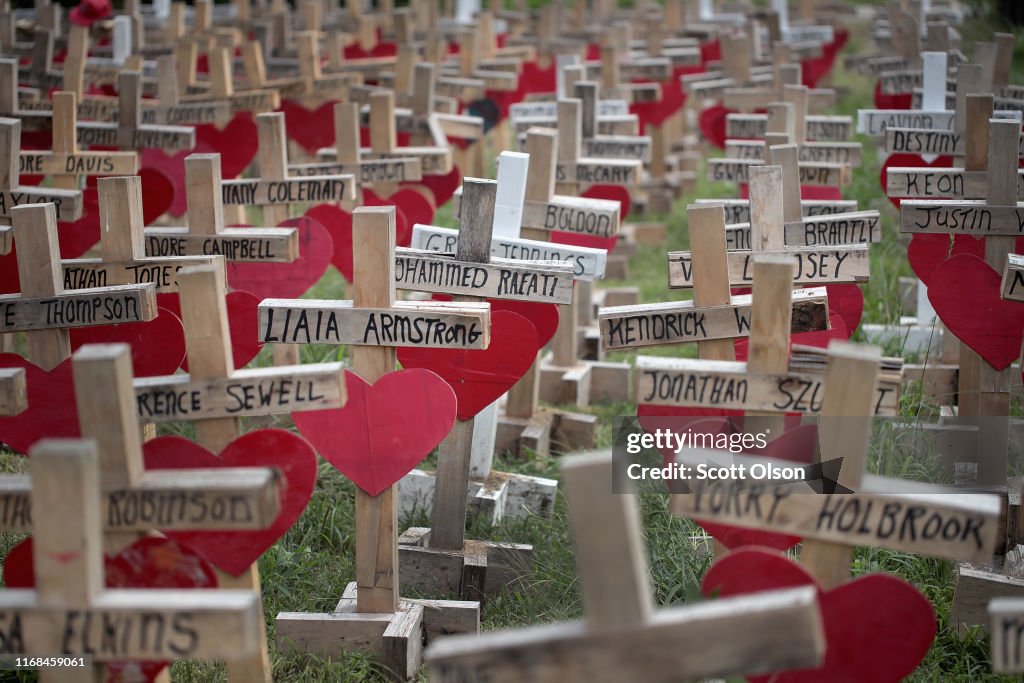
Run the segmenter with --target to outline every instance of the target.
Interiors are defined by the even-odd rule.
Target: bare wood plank
[[[157,315],[154,285],[148,284],[76,290],[47,297],[26,298],[19,295],[0,295],[0,332],[12,332],[61,328],[87,327],[99,324],[113,324],[150,321]]]
[[[10,416],[19,414],[27,408],[27,392],[25,370],[20,368],[9,368],[0,370],[0,415]]]

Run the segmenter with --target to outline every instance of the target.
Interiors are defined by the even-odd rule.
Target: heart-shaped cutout
[[[580,194],[584,197],[614,201],[620,202],[620,223],[624,223],[628,218],[631,208],[631,197],[629,191],[624,187],[620,185],[592,185]]]
[[[298,145],[310,155],[314,155],[318,149],[334,145],[334,128],[333,113],[336,102],[332,101],[326,102],[311,110],[300,103],[292,100],[283,100],[280,110],[284,112],[287,137]]]
[[[889,169],[902,167],[915,168],[948,168],[952,167],[953,160],[951,156],[939,156],[931,161],[927,161],[918,154],[896,153],[888,156],[881,168],[880,175],[880,182],[883,192],[887,192],[887,177]],[[890,202],[899,210],[902,198],[889,196]],[[939,199],[939,197],[929,197],[929,199]]]
[[[831,683],[898,682],[910,675],[926,655],[936,633],[935,615],[931,604],[918,590],[902,579],[886,574],[867,574],[827,591],[818,590],[827,645],[825,659],[821,667],[813,670],[795,670],[747,678],[754,683]],[[703,594],[724,597],[817,584],[814,578],[800,565],[775,552],[750,548],[731,552],[714,563],[702,582]]]
[[[716,104],[701,111],[699,117],[699,127],[705,139],[711,144],[719,149],[724,149],[726,138],[726,121],[728,114],[736,112],[720,104]]]
[[[458,417],[462,420],[469,420],[508,391],[529,369],[535,360],[540,347],[536,329],[528,319],[510,311],[491,311],[491,340],[487,349],[479,350],[422,348],[400,348],[397,353],[398,359],[404,368],[424,368],[432,371],[444,379],[454,390],[458,399]]]
[[[326,270],[331,261],[333,246],[328,230],[317,220],[308,215],[283,221],[279,227],[297,227],[299,239],[299,257],[291,263],[227,262],[228,282],[232,289],[250,292],[261,300],[267,298],[298,298],[317,282]]]
[[[933,270],[928,287],[928,298],[940,319],[955,336],[977,353],[995,369],[1000,370],[1010,366],[1021,354],[1021,341],[1024,334],[1024,307],[1016,302],[1003,300],[1000,295],[1001,275],[983,260],[973,255],[961,254],[949,258]]]
[[[192,152],[217,153],[221,154],[221,170],[223,179],[238,178],[252,162],[258,151],[258,130],[251,112],[237,112],[229,123],[222,128],[212,124],[203,124],[196,126],[196,147]]]
[[[245,367],[260,351],[263,345],[259,337],[258,305],[261,301],[249,292],[235,291],[227,294],[226,301],[230,337],[235,368],[239,369]],[[156,296],[160,306],[169,310],[180,319],[182,314],[179,293],[163,293]],[[183,357],[179,367],[188,372],[187,357]],[[173,374],[173,371],[160,374]]]
[[[0,357],[0,368],[24,368],[26,373],[28,408],[15,416],[0,416],[0,441],[15,451],[27,455],[32,445],[42,438],[71,438],[81,436],[73,388],[72,365],[70,358],[48,372],[38,367],[19,355],[11,353],[2,353]]]
[[[985,255],[985,244],[983,240],[964,235],[953,236],[940,234],[930,234],[920,233],[912,236],[908,249],[908,259],[912,269],[917,276],[926,286],[930,283],[932,274],[937,267],[952,256],[963,254],[970,255],[983,259]]]
[[[352,214],[332,204],[320,204],[308,209],[305,215],[319,222],[328,231],[332,245],[330,261],[348,282],[352,282],[353,274],[353,257]],[[407,244],[411,241],[412,225],[406,218],[401,209],[396,209],[396,244]],[[371,201],[364,205],[374,205]],[[367,190],[366,195],[372,194]]]
[[[913,93],[899,93],[887,94],[882,92],[881,79],[876,84],[873,99],[876,109],[883,110],[908,110],[912,108],[913,100]]]
[[[184,331],[179,317],[180,313],[161,306],[155,319],[147,322],[129,323],[70,329],[70,338],[73,351],[86,344],[100,344],[125,343],[131,346],[133,373],[135,377],[169,375],[175,373],[184,360],[186,351]]]
[[[104,555],[104,579],[106,588],[203,589],[216,588],[218,584],[215,572],[207,562],[169,538],[149,536],[139,539],[112,556]],[[32,538],[28,538],[11,549],[4,561],[3,576],[5,587],[30,589],[35,586],[34,565],[32,554]],[[120,683],[130,681],[139,683],[156,681],[157,676],[171,663],[163,661],[114,661],[107,664],[107,683]]]
[[[293,413],[292,417],[298,429],[314,446],[322,457],[367,494],[375,496],[394,484],[425,459],[450,431],[456,418],[456,396],[444,380],[428,370],[415,369],[388,373],[371,385],[353,372],[346,371],[347,402],[342,408]]]
[[[434,198],[434,207],[441,207],[453,197],[456,190],[461,186],[462,180],[461,170],[454,163],[449,173],[441,175],[432,175],[424,174],[420,181],[410,181],[408,185],[419,185],[427,188],[432,194]]]
[[[167,532],[166,536],[178,541],[218,568],[234,576],[239,576],[282,536],[286,533],[303,512],[313,492],[317,474],[317,458],[312,446],[302,437],[281,429],[263,429],[248,433],[232,441],[217,455],[186,439],[174,436],[159,437],[143,444],[146,470],[248,467],[268,467],[277,469],[284,479],[280,512],[268,528],[251,531],[223,531]]]
[[[184,160],[189,155],[195,150],[181,151],[170,155],[161,150],[146,148],[140,152],[140,168],[153,170],[162,174],[170,181],[173,189],[172,200],[166,212],[176,217],[182,217],[187,211],[187,195]]]

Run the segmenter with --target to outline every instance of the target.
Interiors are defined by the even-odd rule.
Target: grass
[[[282,611],[327,612],[334,607],[345,585],[354,578],[354,487],[327,463],[321,463],[316,491],[301,518],[259,561],[275,681],[354,682],[385,680],[367,656],[346,655],[329,662],[314,656],[282,656],[273,649],[275,615]],[[470,537],[532,543],[536,560],[523,589],[499,594],[486,607],[482,627],[487,630],[561,621],[581,617],[582,606],[564,500],[560,494],[551,518],[528,517],[492,527],[473,521]],[[1014,679],[994,676],[988,670],[987,641],[973,634],[962,641],[948,625],[953,591],[953,563],[893,552],[858,547],[853,568],[854,575],[882,570],[904,578],[921,590],[935,606],[938,631],[935,641],[911,681],[993,681]],[[662,606],[700,600],[699,583],[710,559],[695,550],[690,538],[699,532],[693,523],[668,515],[666,496],[649,494],[640,498],[655,597]],[[883,211],[884,241],[872,247],[872,279],[865,287],[864,322],[891,323],[898,321],[897,277],[911,274],[905,257],[905,242],[896,231],[897,213],[879,190],[876,143],[864,139],[864,162],[844,196],[858,200],[860,207]],[[874,444],[870,468],[888,475],[940,480],[949,473],[936,472],[926,456],[912,455],[907,433],[882,430]],[[666,290],[664,248],[640,248],[630,262],[630,284],[638,287],[645,303],[689,296],[684,292]],[[669,227],[669,249],[683,249],[687,247],[685,206],[697,197],[729,196],[735,188],[700,181],[694,194],[678,200],[671,214],[664,217]],[[843,92],[836,110],[847,115],[871,104],[873,83],[838,66],[833,82]],[[223,665],[206,662],[181,662],[173,665],[174,681],[226,681]],[[537,458],[515,461],[497,458],[498,470],[558,477],[557,461]],[[600,416],[599,447],[611,443],[610,417],[634,413],[634,405],[623,404],[585,409]],[[901,404],[901,414],[911,418],[933,412],[918,388],[910,387]],[[346,288],[334,269],[307,295],[311,298],[340,298]],[[341,359],[346,354],[343,348],[316,346],[302,349],[304,363]],[[992,33],[992,20],[984,15],[973,20],[963,31],[966,40]],[[692,345],[651,349],[652,353],[695,356]],[[10,454],[0,459],[3,471],[23,470],[24,460]],[[866,50],[864,34],[855,32],[846,53]],[[454,225],[449,207],[441,208],[436,223]],[[7,534],[0,541],[3,555],[19,539]],[[1019,83],[1024,59],[1014,59],[1015,81]],[[164,430],[190,436],[189,426],[173,426]],[[402,521],[403,526],[426,524],[421,515]],[[616,354],[613,359],[631,359],[634,354]],[[267,351],[256,362],[269,364]],[[1018,55],[1024,55],[1024,44],[1018,39]],[[274,423],[293,428],[284,418]],[[18,680],[32,680],[33,674],[23,674]],[[15,680],[9,673],[1,680]]]

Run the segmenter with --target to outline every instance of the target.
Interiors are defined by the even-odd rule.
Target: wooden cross
[[[485,590],[491,592],[517,579],[516,562],[508,562],[511,553],[529,558],[533,548],[466,541],[465,530],[468,505],[466,491],[470,489],[474,452],[488,461],[493,457],[493,436],[483,439],[490,453],[479,453],[480,431],[496,430],[496,413],[486,411],[469,420],[458,420],[440,448],[432,509],[432,527],[409,529],[400,540],[400,561],[412,571],[403,570],[407,585],[423,591],[453,590],[466,599],[481,599]],[[497,181],[465,179],[459,208],[460,228],[455,259],[430,252],[399,251],[394,274],[400,288],[453,294],[456,301],[483,301],[488,298],[567,304],[572,300],[572,268],[569,264],[511,260],[491,261],[492,230],[497,214],[495,208],[497,191],[502,190]],[[497,560],[512,565],[508,571],[487,572],[487,566]],[[449,566],[454,562],[462,564],[446,572],[437,565]],[[459,286],[460,282],[472,282],[472,286]],[[454,274],[453,269],[471,276]]]
[[[643,164],[640,159],[602,159],[588,158],[583,155],[583,103],[580,99],[570,98],[558,101],[558,143],[556,173],[556,188],[563,194],[575,194],[591,185],[597,184],[620,185],[630,187],[634,186],[639,182]]]
[[[528,680],[540,683],[593,680],[645,680],[653,683],[757,673],[774,669],[814,667],[824,656],[824,633],[813,587],[766,592],[718,600],[712,603],[655,609],[636,496],[612,493],[613,469],[609,452],[569,457],[562,466],[582,586],[585,616],[584,620],[439,640],[427,647],[426,658],[433,682],[484,681],[499,683]],[[689,639],[702,644],[697,648],[686,647]]]
[[[27,409],[27,391],[25,373],[23,368],[8,368],[0,371],[0,415],[7,416],[17,415]]]
[[[729,282],[734,286],[749,285],[752,279],[751,258],[754,252],[776,251],[795,257],[799,265],[796,277],[796,284],[820,284],[840,282],[864,282],[869,275],[868,245],[863,243],[846,243],[835,246],[788,246],[786,238],[787,228],[779,226],[799,223],[803,228],[802,208],[799,198],[799,183],[793,172],[794,166],[789,162],[790,177],[785,179],[782,166],[769,167],[753,165],[749,167],[751,230],[750,244],[753,251],[729,251],[728,261]],[[690,252],[669,252],[669,288],[692,286],[693,278]],[[777,151],[795,157],[795,145]]]
[[[727,261],[724,215],[720,208],[713,205],[691,206],[687,209],[694,268],[694,300],[602,308],[598,312],[602,346],[606,349],[629,349],[697,341],[700,358],[706,358],[702,351],[709,340],[730,340],[750,335],[752,295],[731,296],[725,265]],[[828,312],[823,288],[794,291],[792,299],[791,332],[804,332],[828,329]]]
[[[500,187],[519,187],[525,181],[525,190],[510,191],[511,197],[525,197],[520,218],[515,217],[516,209],[511,201],[504,209],[511,213],[508,220],[496,221],[492,235],[491,256],[500,258],[569,262],[573,267],[573,274],[577,283],[603,277],[607,255],[605,250],[550,243],[546,240],[549,229],[567,229],[570,225],[560,220],[555,226],[545,217],[550,215],[572,217],[571,223],[583,227],[591,224],[599,235],[607,228],[608,234],[616,234],[619,226],[619,203],[605,200],[585,200],[554,194],[556,130],[538,128],[530,131],[527,140],[529,156],[534,161],[525,170],[522,156],[502,156],[497,168]],[[566,413],[559,414],[558,423],[564,428],[552,427],[552,414],[538,412],[541,353],[533,367],[509,392],[505,416],[499,418],[498,449],[520,451],[524,446],[539,453],[547,453],[552,431],[556,432],[560,442],[585,447],[592,444],[594,416]],[[457,249],[458,230],[418,225],[413,228],[412,247],[453,253]],[[621,377],[610,377],[601,386],[622,386]],[[529,216],[539,211],[544,206],[543,215]],[[585,381],[590,376],[573,376]]]
[[[421,173],[429,175],[445,175],[452,171],[452,149],[448,144],[447,137],[441,129],[435,117],[428,120],[432,144],[423,146],[412,146],[398,147],[397,142],[398,125],[393,92],[385,90],[376,90],[369,94],[369,108],[370,150],[360,150],[360,159],[374,159],[419,158]],[[352,148],[348,148],[343,156],[337,147],[319,149],[316,156],[323,161],[340,160],[346,157],[352,159]]]
[[[55,211],[52,204],[27,204],[12,209],[21,294],[0,296],[1,323],[0,330],[6,333],[22,331],[26,333],[29,360],[46,370],[56,367],[71,355],[68,328],[76,327],[148,321],[157,316],[154,286],[149,284],[125,284],[113,287],[102,285],[73,291],[61,281],[61,275]]]
[[[338,103],[334,108],[335,152],[334,161],[310,163],[290,164],[287,170],[290,175],[296,176],[340,174],[353,175],[357,184],[357,197],[361,196],[362,189],[377,184],[389,185],[395,183],[422,180],[421,159],[415,156],[372,159],[363,157],[363,151],[360,146],[360,116],[359,105],[355,103]]]
[[[228,228],[224,226],[220,154],[192,154],[185,158],[185,170],[188,199],[188,225],[184,227],[149,227],[144,230],[146,254],[151,257],[176,256],[223,255],[227,261],[272,262],[293,262],[299,256],[299,238],[296,228],[265,227]]]
[[[139,283],[153,283],[158,293],[175,293],[178,287],[177,274],[182,268],[194,265],[215,265],[224,269],[224,259],[220,256],[147,256],[143,223],[141,180],[139,176],[100,178],[97,184],[100,212],[101,237],[98,257],[81,258],[62,261],[64,288],[77,289]]]
[[[882,241],[879,211],[832,211],[837,208],[842,209],[850,203],[834,202],[819,205],[801,201],[799,195],[800,177],[803,166],[798,162],[801,146],[784,144],[768,146],[769,163],[782,167],[783,181],[783,209],[784,231],[783,244],[787,247],[817,247],[855,245],[863,245]],[[731,206],[746,208],[746,220],[726,225],[726,243],[732,251],[746,251],[752,248],[749,201],[744,204]],[[825,210],[829,212],[815,215],[805,215],[808,209],[816,211]],[[856,209],[856,201],[851,208]]]
[[[724,107],[747,112],[765,108],[770,104],[784,100],[786,85],[800,85],[802,81],[802,68],[800,62],[793,64],[785,63],[780,60],[775,66],[774,78],[770,85],[755,87],[729,87],[724,89],[722,100]],[[833,88],[815,88],[809,90],[807,99],[808,111],[812,113],[819,113],[835,105],[836,93]]]
[[[232,77],[232,64],[230,50],[225,47],[216,47],[207,53],[209,68],[209,93],[187,94],[179,97],[179,103],[186,104],[208,102],[212,98],[214,102],[226,101],[229,105],[231,113],[247,112],[262,113],[274,111],[280,107],[280,95],[275,88],[259,88],[236,90]],[[189,86],[188,80],[181,77],[181,64],[185,63],[193,70],[196,60],[195,43],[184,42],[185,54],[177,56],[178,76],[175,89]],[[167,93],[168,98],[173,97],[169,77],[161,76],[161,84]]]
[[[0,610],[5,616],[5,655],[84,655],[86,667],[78,669],[72,680],[95,682],[106,680],[106,672],[93,665],[118,660],[234,659],[248,655],[259,646],[258,631],[263,619],[258,597],[249,592],[226,590],[105,589],[104,583],[99,459],[93,442],[74,439],[48,439],[35,444],[31,454],[31,507],[37,512],[33,521],[33,559],[36,589],[8,589],[0,592]],[[41,669],[40,681],[70,680],[66,669]]]
[[[755,250],[742,255],[750,261],[748,273],[755,288],[751,300],[750,359],[746,364],[727,360],[708,363],[698,360],[637,357],[637,401],[654,405],[683,405],[774,412],[814,412],[820,409],[820,376],[805,375],[804,370],[791,372],[789,360],[789,332],[791,328],[793,285],[808,278],[797,278],[798,261],[792,255],[804,248],[782,249],[783,204],[781,167],[754,167],[751,179],[752,242]],[[880,388],[875,410],[882,414],[895,414],[898,388],[886,381]],[[709,305],[724,304],[726,287],[737,284],[732,273],[722,279],[717,262],[709,266],[721,280]],[[695,285],[698,271],[709,278],[707,265],[701,271],[687,264],[688,286]],[[670,288],[673,267],[670,262]],[[697,264],[689,253],[690,263]],[[734,271],[731,265],[725,271]]]
[[[480,349],[489,345],[489,305],[477,303],[396,302],[395,272],[395,207],[360,207],[353,212],[354,276],[354,301],[266,299],[260,305],[260,338],[265,342],[350,344],[353,371],[371,384],[395,369],[395,346]],[[329,656],[343,649],[359,649],[375,655],[400,676],[411,677],[418,668],[422,622],[430,635],[437,633],[435,621],[456,615],[460,629],[475,631],[479,623],[479,604],[433,602],[434,609],[425,609],[421,603],[399,599],[396,489],[393,485],[375,497],[356,488],[356,578],[354,596],[350,587],[333,614],[281,613],[276,621],[278,651],[308,651]]]
[[[940,202],[920,201],[901,204],[901,232],[960,234],[985,237],[985,261],[994,268],[1001,270],[1014,246],[1014,237],[1020,233],[1019,209],[1017,199],[1019,194],[1018,149],[1020,142],[1020,125],[1011,121],[988,121],[987,116],[991,111],[991,95],[968,95],[967,100],[968,119],[965,172],[984,176],[987,199],[980,202],[946,201]],[[1008,465],[1009,368],[998,372],[963,344],[960,359],[961,375],[958,393],[958,415],[963,418],[979,417],[978,482],[983,485],[1005,485]],[[954,225],[940,225],[940,215],[954,211],[961,219]]]
[[[61,221],[73,221],[81,217],[83,209],[82,191],[75,189],[66,189],[20,185],[20,149],[21,123],[19,119],[0,118],[0,204],[0,223],[10,223],[14,207],[30,203],[53,203],[56,218]],[[0,254],[9,253],[14,231],[7,225],[0,225]]]
[[[347,72],[328,75],[322,73],[317,36],[314,32],[305,31],[298,34],[297,38],[299,54],[298,63],[300,73],[294,77],[268,80],[261,47],[257,41],[248,41],[242,45],[245,69],[249,85],[256,89],[274,88],[278,91],[281,98],[300,101],[308,105],[317,105],[334,100],[347,100],[349,87],[362,83],[362,74],[354,72]]]
[[[851,117],[842,115],[816,115],[806,114],[803,126],[796,122],[795,128],[797,132],[804,131],[802,141],[810,140],[817,142],[844,142],[852,136],[853,122]],[[765,139],[767,133],[772,131],[769,128],[770,114],[753,114],[729,113],[726,119],[726,139]],[[785,86],[785,90],[792,93],[791,97],[800,98],[798,111],[806,111],[807,88],[803,86]]]
[[[639,159],[645,163],[651,161],[651,153],[652,141],[650,136],[606,136],[598,133],[598,111],[599,107],[598,90],[598,83],[591,81],[577,81],[573,88],[573,97],[581,101],[581,152],[584,157],[608,159]]]
[[[853,200],[800,200],[801,212],[804,217],[823,217],[835,214],[854,213],[857,209],[857,202]],[[737,199],[723,198],[721,199],[697,199],[693,202],[697,205],[712,204],[721,205],[724,211],[727,227],[750,222],[750,199]],[[869,226],[872,231],[875,229]]]
[[[260,114],[256,116],[259,144],[257,161],[260,176],[222,182],[223,205],[228,206],[258,206],[262,208],[263,222],[269,225],[277,225],[288,218],[291,205],[303,203],[339,202],[356,198],[354,176],[343,174],[291,177],[288,172],[287,140],[284,114],[280,112]]]
[[[873,136],[888,136],[886,132],[889,128],[904,129],[953,130],[956,117],[955,111],[946,109],[946,83],[948,71],[948,55],[944,52],[926,52],[921,55],[923,66],[922,72],[923,96],[921,106],[912,110],[858,110],[857,132]],[[906,144],[905,140],[893,141],[903,152]],[[964,84],[969,86],[969,81],[964,80]]]
[[[136,539],[137,534],[153,530],[172,531],[212,529],[261,529],[270,525],[279,513],[281,482],[278,474],[266,468],[252,468],[146,471],[143,459],[142,441],[134,402],[130,347],[122,344],[88,345],[74,353],[73,360],[78,418],[83,437],[95,441],[100,459],[102,527],[107,539]],[[0,501],[0,530],[11,533],[30,532],[35,519],[30,502],[31,482],[27,476],[4,477]],[[97,387],[103,387],[103,395],[97,395]]]
[[[87,176],[131,175],[138,171],[138,152],[82,151],[76,138],[77,123],[76,96],[68,92],[58,92],[53,94],[53,136],[51,152],[33,151],[21,151],[19,158],[19,172],[29,174],[51,175],[55,188],[77,190],[80,186],[80,177]]]
[[[731,158],[764,160],[767,146],[777,139],[799,145],[799,160],[802,165],[801,175],[807,178],[805,182],[823,185],[843,184],[850,181],[850,173],[844,167],[859,167],[861,159],[861,142],[808,141],[806,134],[809,90],[805,85],[785,85],[783,98],[767,103],[768,115],[765,140],[725,140],[725,157]]]
[[[915,199],[946,198],[961,200],[985,200],[989,193],[988,175],[985,170],[985,157],[983,144],[973,164],[968,164],[970,157],[964,157],[964,165],[959,167],[934,169],[928,168],[896,167],[888,169],[886,194],[891,197]],[[968,103],[979,95],[970,85],[980,73],[979,65],[962,65],[958,72],[958,98],[963,98],[964,106],[960,107],[958,101],[956,130],[962,130],[968,135],[977,133],[970,126],[967,109]],[[1009,189],[1010,203],[1024,195],[1024,173],[1019,168],[1013,175],[1014,183]],[[1020,141],[1010,149],[1015,162],[1019,157]],[[991,95],[987,95],[987,116],[991,116]],[[965,156],[970,145],[968,136],[963,145]],[[1019,126],[1020,122],[1010,120],[1005,123]],[[1003,266],[1001,260],[997,267]]]
[[[967,65],[963,67],[965,75],[957,77],[958,88],[954,98],[954,106],[946,111],[946,57],[944,53],[927,52],[922,55],[924,62],[924,80],[923,97],[920,109],[924,112],[935,111],[935,115],[922,115],[916,125],[902,126],[887,126],[884,131],[885,149],[891,153],[921,153],[928,159],[935,155],[965,156],[966,126],[964,107],[968,96],[985,92],[981,85],[972,80],[979,75],[977,66]]]
[[[45,110],[49,108],[49,104],[45,105],[38,101],[38,96],[35,101],[23,101],[19,96],[20,89],[18,84],[17,61],[13,59],[0,59],[0,115],[20,121],[24,130],[32,131],[47,130],[52,129],[52,117],[50,112]],[[33,111],[34,106],[45,107],[44,111]]]
[[[881,357],[877,349],[833,341],[829,349],[818,426],[821,453],[831,460],[808,467],[794,467],[792,461],[748,456],[697,448],[682,450],[675,458],[690,493],[671,497],[672,513],[737,526],[791,534],[805,538],[800,559],[826,591],[848,581],[854,545],[867,545],[949,559],[989,559],[999,535],[1000,500],[996,495],[966,493],[903,480],[864,474],[872,430],[870,413],[875,400]],[[698,467],[713,468],[734,466],[740,474],[716,480],[700,476]],[[729,505],[722,504],[722,491],[736,492]],[[779,474],[755,480],[757,468]],[[858,511],[856,526],[845,522],[854,509]],[[924,520],[943,535],[923,532]],[[770,498],[771,505],[759,506]]]
[[[185,269],[179,274],[189,367],[189,374],[138,379],[135,383],[135,399],[139,419],[146,422],[193,421],[197,442],[212,452],[219,452],[242,433],[240,417],[259,416],[342,407],[346,398],[343,367],[340,363],[285,366],[236,370],[232,353],[226,303],[226,286],[223,270],[216,266],[199,266]],[[265,637],[259,652],[250,659],[229,664],[229,678],[240,681],[270,680],[269,658]],[[221,585],[229,585],[260,593],[258,566],[254,564],[238,577],[219,571]]]

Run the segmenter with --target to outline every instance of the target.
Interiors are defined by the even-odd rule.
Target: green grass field
[[[353,682],[385,680],[368,658],[354,654],[328,661],[306,656],[280,656],[273,650],[274,616],[281,611],[331,612],[347,583],[354,579],[354,486],[327,464],[321,463],[316,492],[298,523],[260,559],[266,619],[270,637],[275,680]],[[531,518],[488,527],[473,522],[470,537],[533,543],[536,561],[525,583],[492,599],[486,607],[482,628],[490,630],[580,618],[583,609],[575,569],[575,555],[568,529],[564,499],[560,497],[552,518]],[[911,681],[961,681],[1016,680],[994,676],[988,671],[987,641],[973,636],[961,641],[947,626],[953,591],[953,563],[892,552],[858,548],[853,574],[877,571],[891,572],[915,584],[935,605],[939,629],[934,644]],[[707,555],[696,552],[690,538],[700,532],[693,523],[668,515],[666,496],[648,495],[641,500],[652,579],[659,604],[668,605],[700,601],[699,582],[709,562]],[[905,255],[905,242],[895,230],[897,213],[879,190],[876,143],[864,139],[864,162],[844,194],[864,207],[883,211],[884,241],[872,247],[872,280],[865,288],[864,322],[891,323],[898,319],[897,276],[911,274]],[[667,291],[664,249],[643,248],[631,259],[629,284],[638,286],[645,303],[683,297],[684,293]],[[832,82],[843,92],[837,110],[848,115],[871,105],[873,82],[844,70],[840,54]],[[694,195],[681,198],[668,217],[670,250],[687,247],[685,206],[697,197],[730,196],[736,189],[701,182]],[[872,457],[873,468],[906,476],[928,466],[902,454],[895,438],[876,443],[874,456],[884,452],[889,458]],[[226,681],[223,665],[200,662],[174,664],[173,675],[175,681]],[[500,458],[497,469],[558,477],[558,461],[541,458],[512,462]],[[602,417],[598,446],[607,447],[611,441],[610,416],[635,414],[635,405],[619,404],[588,409]],[[344,290],[340,276],[332,269],[308,296],[312,298],[341,297]],[[919,400],[920,393],[910,389],[902,402],[901,412],[911,419],[935,409]],[[343,358],[344,348],[312,347],[303,350],[304,362]],[[983,18],[973,20],[964,30],[965,42],[991,33],[991,24]],[[862,29],[850,25],[853,34],[846,53],[868,49]],[[9,471],[21,470],[25,461],[9,453],[0,463]],[[692,345],[657,349],[657,354],[694,355]],[[437,223],[453,225],[450,209],[441,209]],[[1015,82],[1021,82],[1024,60],[1015,59]],[[402,527],[430,524],[424,519],[402,519]],[[19,539],[8,535],[1,540],[3,553]],[[293,428],[289,420],[281,419],[278,426]],[[1018,55],[1024,54],[1024,45],[1018,40]],[[630,359],[632,354],[619,354],[615,359]],[[20,680],[31,680],[34,674],[23,674]],[[189,428],[170,430],[188,435]],[[265,351],[259,362],[268,362]]]

